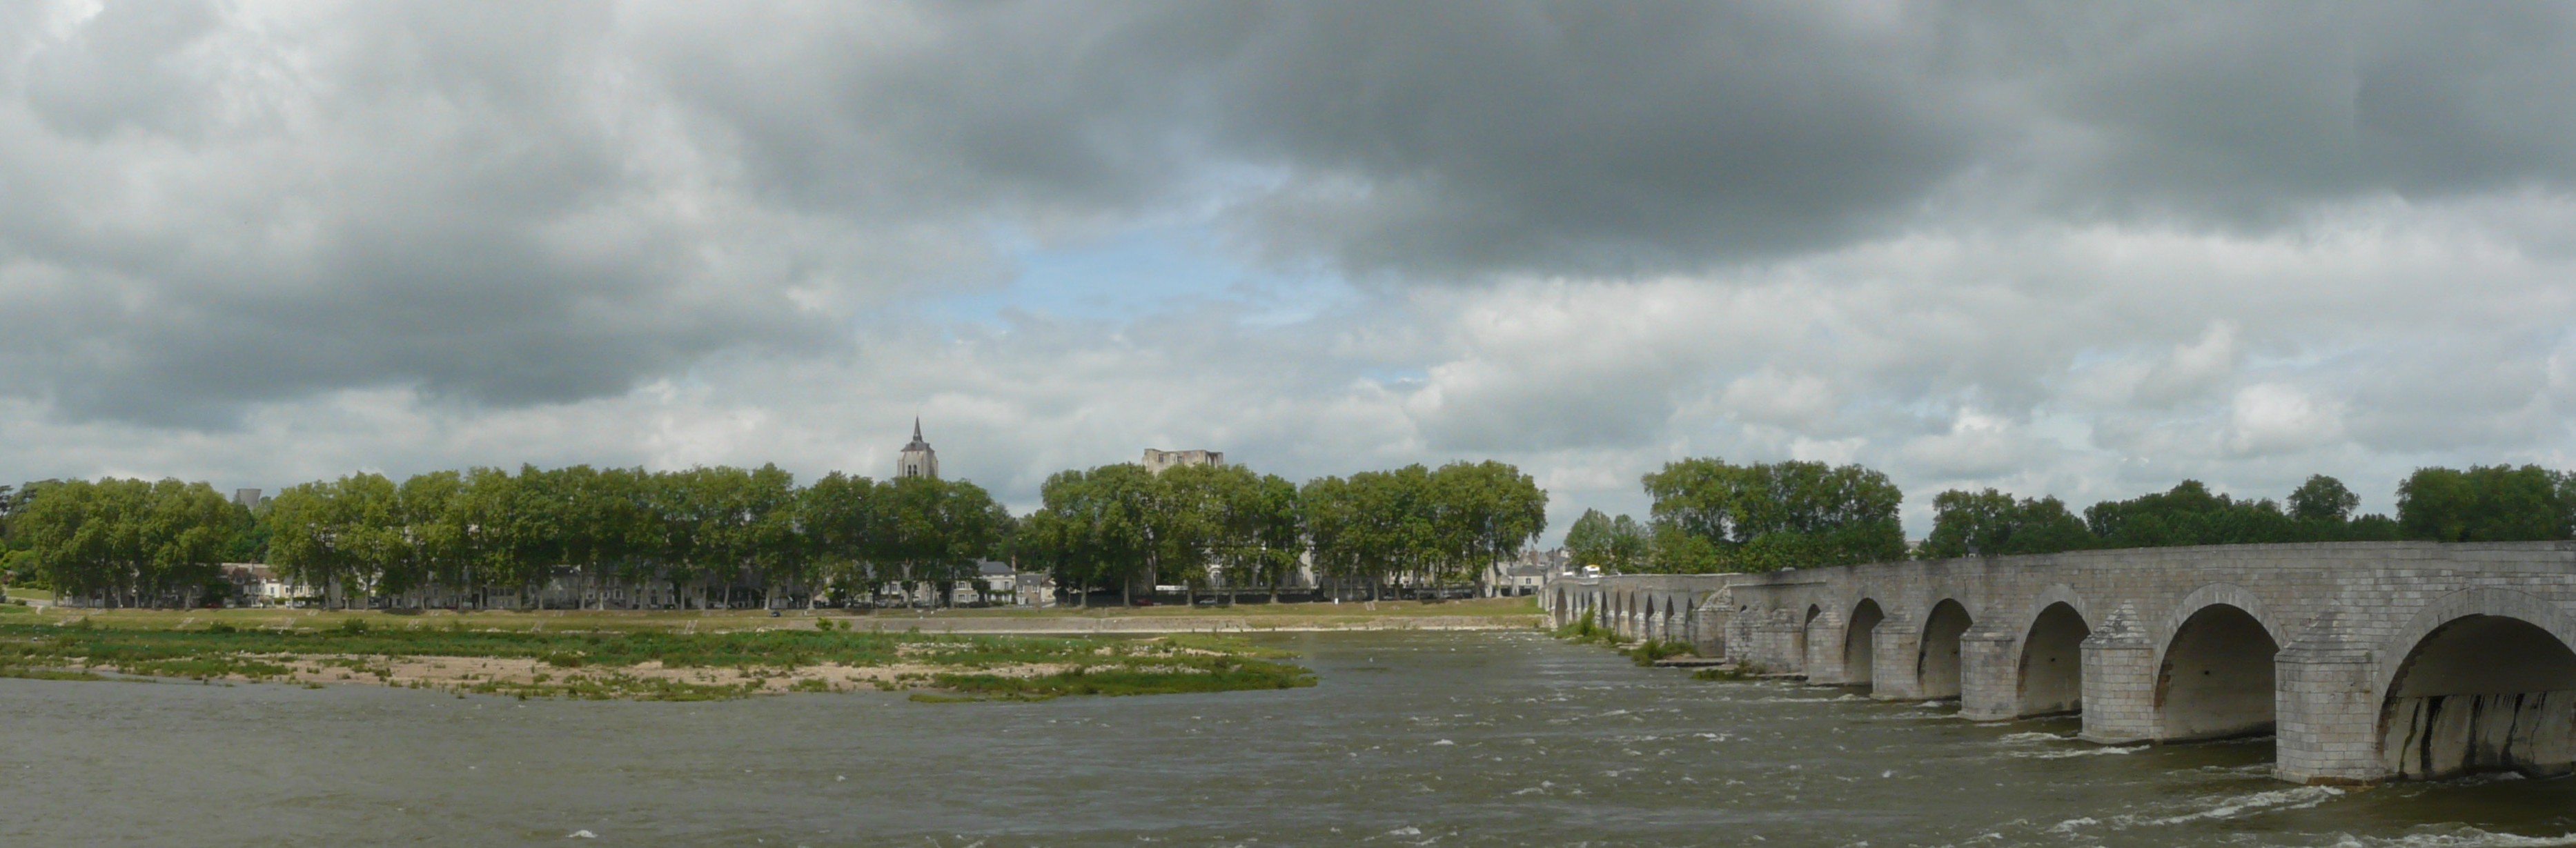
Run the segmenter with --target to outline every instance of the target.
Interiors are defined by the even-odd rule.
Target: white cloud
[[[2104,28],[2079,9],[2039,16],[1856,5],[1680,9],[1578,29],[1511,4],[1194,7],[854,4],[801,7],[171,4],[56,4],[0,13],[0,387],[0,479],[115,473],[273,486],[370,467],[400,473],[478,463],[760,464],[881,474],[919,414],[951,471],[1025,506],[1050,471],[1132,459],[1142,447],[1210,447],[1291,478],[1488,456],[1518,463],[1555,490],[1558,527],[1587,505],[1642,514],[1637,477],[1679,456],[1854,461],[1885,469],[1912,493],[1908,521],[1942,487],[1991,485],[2083,503],[2203,479],[2227,491],[2276,497],[2311,472],[2343,476],[2375,509],[2412,466],[2576,456],[2565,413],[2576,390],[2576,160],[2566,156],[2568,21],[2550,16],[2353,13],[2322,29],[2254,7],[2151,14]],[[1139,311],[1069,310],[1002,285],[1043,247],[1177,230],[1224,245],[1204,267],[1132,259],[1084,278],[1184,296],[1106,299]],[[999,300],[991,315],[952,318],[940,299],[964,291]],[[2487,55],[2455,50],[2498,28],[2532,36]],[[1637,49],[1747,32],[1732,51]]]

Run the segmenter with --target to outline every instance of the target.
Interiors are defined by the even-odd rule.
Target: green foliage
[[[192,602],[217,572],[223,551],[229,548],[235,528],[234,508],[205,483],[108,479],[97,481],[52,482],[27,487],[24,505],[14,506],[10,517],[11,533],[26,542],[35,568],[47,584],[68,596],[99,598],[126,605]]]
[[[1374,590],[1392,581],[1414,585],[1434,585],[1466,580],[1498,560],[1516,555],[1545,529],[1547,495],[1532,478],[1506,463],[1490,462],[1448,464],[1435,471],[1416,464],[1386,472],[1362,472],[1346,478],[1326,477],[1309,482],[1299,493],[1299,513],[1319,571],[1334,579],[1363,581]]]
[[[1642,569],[1647,561],[1650,539],[1646,529],[1629,516],[1622,515],[1612,518],[1595,509],[1589,509],[1569,527],[1564,544],[1576,565],[1596,565],[1612,573],[1623,573]]]
[[[1906,542],[1896,513],[1903,495],[1885,474],[1856,465],[1835,466],[1797,461],[1737,466],[1712,457],[1675,461],[1642,480],[1653,499],[1653,550],[1648,570],[1675,573],[1752,572],[1902,559]]]
[[[2310,477],[2286,497],[2287,511],[2292,518],[2303,521],[2334,522],[2348,522],[2359,505],[2359,496],[2348,489],[2341,481],[2329,476],[2318,474]]]
[[[1581,619],[1558,628],[1551,634],[1556,638],[1579,644],[1590,643],[1599,643],[1605,645],[1615,645],[1619,641],[1614,633],[1598,624],[1593,611],[1587,610]]]
[[[1935,527],[1917,554],[1925,558],[1939,558],[2044,553],[2093,547],[2095,541],[2085,523],[2069,512],[2061,501],[2053,497],[2015,500],[2011,495],[1989,488],[1980,492],[1946,491],[1934,498]]]
[[[2209,491],[2200,481],[2186,480],[2167,491],[2094,504],[2078,523],[2055,498],[2019,499],[1990,488],[1979,492],[1948,491],[1935,498],[1935,526],[1917,554],[1925,558],[2047,553],[2081,549],[2338,541],[2386,541],[2403,537],[2397,522],[2383,515],[2351,515],[2359,500],[2336,478],[2315,474],[2289,495],[2289,510],[2269,499],[2239,499]]]
[[[2465,471],[2446,468],[2420,468],[2399,485],[2398,523],[2406,537],[2450,542],[2551,540],[2568,539],[2571,531],[2571,510],[2576,510],[2576,476],[2527,464],[2519,467],[2476,465]]]
[[[1695,651],[1688,644],[1683,642],[1649,639],[1624,652],[1640,666],[1651,667],[1658,661],[1673,657],[1695,655]]]

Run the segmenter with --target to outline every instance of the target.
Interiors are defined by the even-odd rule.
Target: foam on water
[[[2328,786],[2304,786],[2218,799],[2215,806],[2190,813],[2156,818],[2122,817],[2117,823],[2123,827],[2134,825],[2166,826],[2201,821],[2233,818],[2245,814],[2310,808],[2346,794],[2345,790]]]
[[[2471,826],[2462,825],[2457,827],[2427,828],[2394,837],[2381,837],[2341,835],[2334,848],[2560,848],[2564,846],[2576,846],[2576,834],[2563,834],[2555,836],[2526,836],[2485,831]]]
[[[2120,747],[2106,746],[2065,750],[2043,751],[2022,751],[2010,752],[2006,755],[2016,758],[2049,760],[2108,755],[2125,755],[2144,750],[2146,746]]]

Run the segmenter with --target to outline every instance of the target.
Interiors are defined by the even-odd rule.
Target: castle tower
[[[912,439],[898,454],[897,478],[914,477],[938,478],[938,462],[935,452],[922,436],[920,421],[917,416]]]

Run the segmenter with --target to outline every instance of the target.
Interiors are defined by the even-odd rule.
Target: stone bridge
[[[1598,625],[1629,641],[1659,640],[1690,643],[1704,656],[1720,656],[1726,621],[1726,588],[1744,575],[1645,575],[1555,578],[1540,589],[1540,606],[1556,627],[1581,621],[1588,613]]]
[[[1621,577],[1551,582],[1541,601],[1560,624],[1588,614],[1630,638],[1681,639],[1749,665],[1803,675],[1812,684],[1860,687],[1885,700],[1959,699],[1960,717],[1981,722],[2080,712],[2083,738],[2100,743],[2169,742],[2276,733],[2276,776],[2309,783],[2362,782],[2502,770],[2553,776],[2576,768],[2576,543],[2349,543],[2158,548],[1878,564],[1747,575]]]

